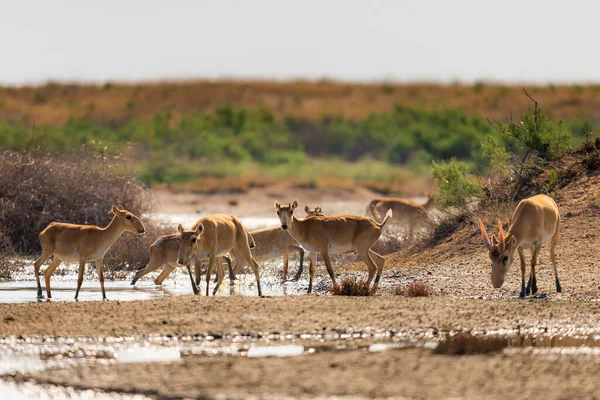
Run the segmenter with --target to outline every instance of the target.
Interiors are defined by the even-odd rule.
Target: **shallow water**
[[[147,275],[138,281],[134,287],[130,285],[134,272],[129,273],[126,279],[118,280],[105,280],[106,295],[109,300],[122,301],[159,299],[170,296],[189,295],[193,294],[186,268],[180,268],[175,271],[160,285],[154,285],[153,280],[159,275],[160,270]],[[37,296],[37,286],[33,272],[33,261],[29,260],[21,269],[13,274],[17,279],[9,282],[0,282],[0,303],[16,303],[46,301],[45,283],[42,276],[41,280],[44,298],[40,300]],[[288,281],[283,283],[281,278],[282,260],[274,260],[261,264],[261,288],[264,296],[276,296],[306,293],[308,285],[308,266],[306,266],[303,278],[297,282]],[[77,275],[77,266],[68,264],[61,266],[60,275],[56,274],[51,278],[52,301],[74,301]],[[221,296],[241,295],[246,296],[257,296],[256,282],[253,273],[242,273],[237,275],[237,280],[231,283],[228,277],[224,279],[216,295]],[[100,285],[94,268],[89,267],[79,294],[79,301],[98,301],[102,299]],[[297,257],[290,257],[290,271],[287,276],[291,278],[296,272],[298,266]],[[315,288],[324,285],[328,286],[329,277],[315,277]],[[205,295],[206,285],[204,275],[199,287],[201,295]],[[211,279],[210,288],[210,295],[215,287],[215,283]]]
[[[22,383],[18,383],[7,381],[0,381],[0,392],[2,399],[9,400],[27,400],[74,399],[85,400],[89,399],[96,400],[145,400],[150,398],[140,395],[126,395],[113,392],[109,393],[97,390],[81,390],[69,387],[64,387],[53,385],[38,385],[30,382]]]
[[[168,362],[190,357],[292,357],[320,352],[364,351],[369,352],[392,351],[409,348],[434,349],[444,336],[435,330],[414,335],[394,332],[352,333],[333,333],[290,335],[273,334],[257,337],[234,335],[221,337],[207,336],[193,336],[171,337],[156,335],[140,337],[120,337],[98,338],[73,337],[69,338],[59,337],[5,338],[0,340],[0,373],[6,380],[7,374],[31,372],[51,368],[74,367],[80,365],[143,362]],[[582,329],[565,334],[532,331],[524,333],[509,331],[482,333],[473,333],[478,337],[494,336],[508,338],[508,347],[502,351],[508,356],[525,351],[552,357],[563,356],[600,356],[600,335],[593,330]],[[48,385],[16,384],[10,380],[0,381],[0,392],[3,398],[30,399],[37,398],[116,399],[146,399],[142,396],[131,396],[95,391],[84,391]]]
[[[170,296],[189,295],[193,294],[188,275],[179,274],[176,278],[163,282],[163,285],[156,285],[150,280],[138,281],[135,286],[130,286],[130,280],[118,281],[105,281],[105,289],[108,300],[122,301],[159,299]],[[36,283],[34,279],[25,281],[0,282],[0,303],[16,303],[46,301],[45,287],[42,283],[44,299],[37,299],[37,288]],[[215,295],[220,296],[240,295],[247,296],[257,296],[254,275],[238,275],[238,280],[232,284],[226,278]],[[291,282],[281,283],[280,278],[271,276],[262,276],[261,281],[261,287],[264,296],[277,296],[293,294],[304,292],[304,284]],[[72,279],[52,280],[52,301],[74,301],[76,285],[75,277]],[[102,299],[99,281],[84,281],[79,294],[79,301],[98,301]],[[199,286],[200,292],[204,296],[206,286],[204,282]],[[210,290],[211,295],[215,284],[211,281]]]
[[[195,224],[198,219],[209,214],[196,214],[174,213],[154,213],[144,216],[164,226],[172,226],[175,233],[178,224],[181,223],[186,228],[190,228]],[[275,211],[273,211],[274,215],[273,217],[243,217],[239,218],[244,226],[250,231],[267,227],[279,226],[280,222],[279,220],[275,215]]]

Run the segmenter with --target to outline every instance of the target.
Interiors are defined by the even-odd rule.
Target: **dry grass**
[[[438,345],[433,351],[435,354],[456,355],[485,354],[502,351],[504,348],[508,347],[508,339],[506,338],[487,336],[480,336],[474,335],[469,332],[463,332],[453,335],[447,335],[445,339],[441,342]]]
[[[528,99],[522,95],[521,86],[506,86],[492,83],[454,84],[413,83],[409,84],[379,83],[366,84],[328,81],[277,81],[241,80],[235,81],[222,80],[218,81],[189,81],[135,84],[118,84],[90,85],[49,83],[42,86],[0,87],[0,121],[44,124],[62,124],[73,118],[83,118],[105,125],[120,126],[133,118],[151,116],[161,111],[170,110],[176,122],[183,111],[212,110],[222,105],[251,108],[266,107],[274,111],[276,118],[281,120],[288,116],[317,120],[324,115],[340,115],[353,118],[362,118],[373,112],[387,111],[397,104],[407,104],[428,109],[446,107],[462,109],[470,113],[478,112],[486,117],[520,115],[529,107]],[[558,118],[568,119],[585,117],[596,120],[600,112],[600,85],[575,86],[565,85],[560,86],[548,85],[544,86],[528,86],[530,93]]]
[[[14,263],[11,262],[11,259],[14,255],[14,250],[11,242],[9,237],[0,229],[0,280],[10,279],[14,268]]]
[[[426,287],[426,285],[420,282],[413,282],[406,286],[398,285],[393,292],[397,295],[412,297],[428,297],[431,295],[431,291]]]
[[[203,177],[190,182],[180,183],[158,184],[153,184],[151,188],[158,189],[167,189],[175,193],[192,193],[203,194],[226,193],[246,193],[253,188],[264,187],[268,186],[276,182],[269,178],[262,176],[245,176],[220,178],[212,177]]]
[[[120,204],[138,216],[150,210],[150,199],[147,191],[119,165],[101,156],[85,152],[67,156],[34,155],[8,151],[0,152],[0,224],[3,230],[3,239],[19,254],[37,255],[40,250],[38,235],[50,222],[56,221],[104,226],[110,222],[112,216],[110,212],[112,204]],[[143,238],[126,233],[109,252],[106,265],[110,267],[122,268],[126,266],[133,268],[147,261],[147,250],[153,235],[158,235],[160,230],[146,222],[146,226],[150,233]]]
[[[341,281],[330,288],[332,295],[347,296],[370,296],[369,287],[364,279],[359,280],[355,277],[344,277]]]

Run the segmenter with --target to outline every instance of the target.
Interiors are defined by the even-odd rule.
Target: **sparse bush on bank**
[[[120,204],[138,216],[150,211],[150,203],[149,194],[138,181],[130,176],[115,162],[101,155],[88,152],[82,152],[66,155],[29,154],[20,152],[4,151],[0,153],[0,223],[4,236],[17,254],[37,256],[40,250],[38,234],[52,221],[106,226],[112,218],[111,206]],[[132,269],[147,261],[147,250],[153,234],[157,234],[160,230],[147,221],[143,221],[149,232],[143,239],[138,236],[125,233],[110,251],[106,264],[108,268],[127,266]]]
[[[409,285],[405,286],[400,285],[395,288],[394,293],[397,295],[412,297],[429,297],[431,294],[431,292],[424,283],[420,282],[411,282]]]
[[[349,296],[370,296],[369,287],[364,279],[360,279],[360,280],[355,277],[344,277],[330,289],[332,294],[332,295]]]

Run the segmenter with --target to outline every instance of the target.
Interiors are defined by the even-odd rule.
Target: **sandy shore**
[[[533,398],[556,399],[591,399],[600,397],[600,387],[597,381],[598,357],[557,356],[528,352],[511,355],[504,354],[492,355],[452,356],[434,355],[428,350],[409,349],[370,353],[363,351],[335,353],[323,353],[287,358],[186,359],[175,363],[137,364],[83,367],[73,371],[69,369],[54,370],[18,377],[19,381],[33,377],[40,382],[73,385],[82,388],[94,387],[112,391],[140,393],[159,398],[245,399],[250,398],[298,398],[305,399],[335,397],[361,398],[462,399],[529,399]]]

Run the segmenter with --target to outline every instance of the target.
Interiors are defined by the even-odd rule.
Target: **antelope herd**
[[[324,214],[319,206],[312,210],[305,205],[306,218],[297,218],[294,214],[299,205],[297,200],[287,204],[274,204],[281,225],[249,232],[240,220],[232,215],[216,214],[201,218],[188,230],[179,224],[176,233],[158,238],[150,247],[148,265],[135,273],[131,286],[143,276],[162,267],[161,273],[153,281],[159,286],[177,267],[186,267],[194,295],[199,293],[202,263],[207,262],[205,295],[209,295],[211,272],[216,269],[215,287],[212,293],[216,294],[225,276],[223,262],[227,262],[230,281],[248,265],[256,278],[257,294],[262,296],[258,263],[283,257],[283,281],[287,280],[289,254],[299,254],[299,269],[292,280],[297,281],[302,276],[305,252],[310,252],[308,294],[312,291],[317,255],[321,255],[333,285],[337,283],[330,256],[334,254],[356,253],[365,264],[368,272],[367,284],[370,288],[370,294],[376,294],[386,259],[372,249],[386,225],[400,225],[406,229],[408,238],[413,240],[416,229],[433,227],[430,211],[434,203],[431,195],[425,204],[419,204],[408,200],[393,198],[374,199],[368,206],[365,217],[347,214],[330,216]],[[555,249],[558,242],[560,217],[556,203],[549,196],[537,195],[521,201],[513,213],[508,231],[504,233],[502,223],[498,220],[498,237],[489,238],[483,222],[478,220],[484,243],[489,252],[492,284],[496,288],[501,288],[516,251],[520,255],[522,281],[520,297],[535,294],[538,289],[535,269],[539,252],[543,243],[550,242],[550,254],[554,270],[557,293],[562,291],[556,267]],[[53,256],[53,260],[44,272],[47,298],[51,299],[50,278],[61,262],[79,263],[77,287],[75,294],[76,301],[84,278],[84,267],[87,262],[95,262],[103,298],[106,299],[103,270],[103,257],[124,231],[145,235],[146,230],[140,219],[120,206],[112,206],[113,219],[105,228],[56,222],[51,223],[39,235],[42,253],[34,264],[38,299],[43,297],[40,279],[40,266]],[[531,268],[527,286],[525,282],[526,267],[523,249],[532,249]],[[195,279],[190,269],[194,263]]]

